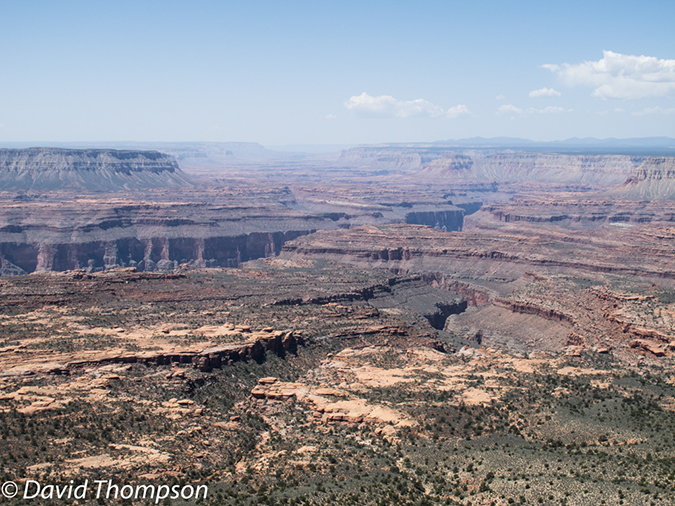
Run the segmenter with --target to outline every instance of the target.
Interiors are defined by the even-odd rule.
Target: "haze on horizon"
[[[610,138],[675,136],[675,36],[671,28],[675,4],[665,1],[634,2],[614,1],[550,3],[481,1],[363,2],[260,1],[253,3],[202,1],[89,2],[82,0],[20,2],[4,0],[0,47],[2,78],[0,82],[0,143],[39,141],[65,142],[126,141],[252,141],[267,145],[420,142],[477,137],[519,137],[542,141],[581,137]]]

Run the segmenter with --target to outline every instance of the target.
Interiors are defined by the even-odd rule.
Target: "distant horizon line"
[[[654,140],[659,139],[675,142],[675,137],[667,136],[622,137],[597,137],[589,136],[581,137],[575,136],[562,139],[544,140],[536,140],[523,137],[499,136],[484,137],[480,136],[464,137],[456,139],[438,139],[431,141],[388,141],[363,143],[347,142],[305,142],[271,143],[269,145],[287,146],[292,145],[344,145],[399,144],[417,144],[447,142],[459,142],[477,140],[496,140],[525,141],[536,143],[544,143],[567,142],[577,140],[586,141],[590,140],[595,141]],[[106,143],[151,143],[174,144],[194,143],[207,144],[264,144],[258,141],[228,140],[146,140],[98,140],[94,141],[86,140],[34,140],[0,140],[0,145],[11,144],[23,144],[37,142],[44,142],[64,144],[79,143],[83,144]]]
[[[632,137],[619,138],[615,137],[600,138],[592,137],[572,137],[560,140],[539,141],[525,138],[500,136],[494,137],[474,137],[429,141],[409,141],[362,143],[307,143],[265,144],[253,141],[87,141],[0,141],[0,149],[18,149],[34,147],[53,147],[110,148],[126,146],[147,147],[153,146],[162,147],[193,145],[231,147],[240,146],[256,147],[268,151],[304,152],[313,153],[325,153],[331,150],[342,150],[357,147],[438,147],[479,148],[485,149],[494,148],[506,149],[510,148],[523,149],[531,148],[598,149],[656,149],[675,150],[675,138],[666,136]]]

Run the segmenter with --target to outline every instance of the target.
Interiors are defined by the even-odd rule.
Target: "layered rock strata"
[[[500,182],[510,182],[533,181],[545,183],[556,183],[596,185],[614,185],[622,183],[626,178],[641,162],[642,158],[623,155],[572,155],[549,153],[497,153],[493,154],[476,154],[471,157],[471,165],[464,161],[463,154],[459,164],[457,155],[447,155],[431,162],[420,171],[419,176],[426,177],[490,180]]]
[[[617,225],[642,224],[656,222],[675,222],[675,203],[667,202],[653,202],[622,200],[604,197],[592,198],[579,198],[575,196],[557,195],[553,196],[541,196],[537,198],[517,198],[507,202],[493,203],[483,206],[466,227],[490,226],[489,222],[495,220],[506,223],[525,222],[532,224],[563,226],[573,228],[597,228],[613,224]]]
[[[204,194],[210,201],[180,202],[181,196],[172,192],[162,198],[174,196],[177,201],[149,202],[120,198],[78,197],[71,193],[54,193],[45,198],[33,195],[26,198],[0,201],[0,275],[16,275],[39,271],[59,271],[85,268],[89,272],[120,267],[135,267],[140,271],[171,270],[181,264],[189,263],[199,267],[236,267],[241,263],[252,259],[276,256],[285,242],[316,230],[344,228],[365,223],[416,223],[432,226],[445,231],[462,230],[467,209],[455,206],[446,200],[433,204],[368,204],[355,199],[344,201],[296,202],[292,193],[280,191],[268,198],[256,199],[254,191],[248,206],[245,199],[231,189]],[[187,194],[197,200],[196,190]]]
[[[271,352],[281,356],[288,352],[296,352],[298,344],[302,344],[302,338],[295,335],[293,331],[287,332],[279,331],[241,344],[235,344],[215,346],[199,351],[169,352],[152,352],[111,354],[97,358],[71,361],[65,364],[66,371],[76,368],[114,364],[121,364],[138,363],[148,365],[166,365],[174,363],[190,364],[202,371],[207,371],[240,361],[248,361],[253,360],[259,362],[263,361],[267,352]]]
[[[420,179],[449,180],[484,180],[508,183],[528,181],[543,183],[553,183],[595,185],[617,185],[623,183],[626,179],[643,161],[645,157],[622,155],[581,155],[550,153],[512,152],[495,152],[431,146],[424,147],[416,146],[375,146],[355,148],[342,152],[339,161],[346,164],[380,170],[389,173],[415,173],[415,177]]]
[[[123,151],[107,149],[97,149],[77,150],[58,148],[29,148],[27,149],[0,149],[0,190],[56,190],[60,189],[105,190],[109,191],[152,188],[178,187],[191,185],[189,177],[181,171],[174,157],[155,151]]]
[[[0,217],[0,271],[2,275],[22,274],[37,271],[61,271],[81,268],[93,271],[130,266],[146,271],[175,269],[179,264],[188,263],[202,267],[216,266],[235,267],[246,260],[277,255],[285,241],[319,229],[336,228],[337,217],[305,213],[282,208],[242,208],[196,203],[143,203],[128,201],[92,201],[83,199],[72,202],[54,203],[25,202],[4,204]]]
[[[650,157],[643,162],[623,184],[609,192],[612,196],[632,199],[655,200],[675,200],[675,158],[669,157]]]
[[[669,227],[647,226],[639,228],[566,231],[521,225],[514,227],[506,224],[493,230],[446,233],[426,227],[411,225],[366,226],[352,229],[329,232],[318,232],[286,244],[282,249],[282,256],[289,257],[327,258],[359,265],[380,266],[400,272],[439,273],[459,279],[504,283],[518,279],[530,271],[553,273],[603,273],[675,281],[675,264],[671,239],[674,233]]]

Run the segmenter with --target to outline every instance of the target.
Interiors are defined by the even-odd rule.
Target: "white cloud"
[[[515,114],[520,115],[524,114],[524,110],[515,106],[511,104],[507,104],[509,105],[504,105],[500,106],[497,110],[497,114],[499,115],[510,114]]]
[[[384,95],[376,97],[372,97],[365,92],[358,96],[353,96],[343,104],[350,110],[361,116],[376,117],[398,117],[402,118],[428,116],[429,117],[437,117],[444,115],[444,110],[440,107],[425,100],[421,99],[409,101],[400,101],[391,96]]]
[[[466,105],[461,104],[453,107],[450,107],[446,113],[447,118],[455,118],[463,116],[467,116],[471,114],[469,110]]]
[[[603,99],[611,98],[624,99],[657,98],[662,97],[675,96],[675,60],[658,59],[654,57],[626,55],[603,50],[603,58],[598,61],[588,61],[578,64],[548,64],[543,66],[560,76],[567,85],[590,85],[596,87],[591,95]]]
[[[571,112],[571,110],[560,107],[554,106],[550,106],[540,109],[530,107],[526,109],[519,108],[511,104],[498,107],[496,114],[499,115],[504,115],[509,114],[514,115],[537,114],[547,114],[567,112]]]
[[[529,108],[525,111],[530,114],[547,114],[554,113],[571,112],[571,110],[566,109],[562,107],[554,106],[549,106],[542,109]]]
[[[464,105],[459,105],[452,107],[446,111],[441,107],[425,100],[419,99],[408,101],[404,101],[398,100],[391,96],[385,95],[373,97],[364,92],[360,95],[351,97],[344,103],[345,107],[361,117],[378,117],[382,118],[393,117],[403,118],[416,117],[436,117],[445,116],[453,118],[470,114],[468,108]]]
[[[327,114],[326,117],[326,119],[332,120],[338,118],[335,115],[331,114]]]
[[[642,111],[634,112],[633,115],[639,116],[643,116],[653,114],[671,115],[675,114],[675,108],[664,108],[657,106],[655,107],[647,108]]]
[[[540,89],[531,91],[529,94],[529,97],[560,97],[561,93],[552,88],[547,88],[545,87]]]
[[[504,100],[506,97],[502,94],[499,95],[494,98],[497,100]]]

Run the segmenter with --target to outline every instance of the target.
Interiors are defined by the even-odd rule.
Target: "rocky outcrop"
[[[630,199],[655,200],[675,200],[675,157],[650,157],[645,160],[622,185],[610,191],[609,194],[613,196]]]
[[[86,190],[105,190],[109,191],[187,186],[192,184],[187,175],[181,171],[174,157],[155,151],[126,151],[106,149],[92,149],[80,150],[57,148],[29,148],[27,149],[0,149],[0,190],[21,191],[38,190],[42,191],[63,189]]]
[[[406,214],[406,224],[426,225],[445,231],[461,231],[463,227],[464,210],[437,211],[431,210],[429,211],[421,211],[411,212]]]
[[[338,159],[339,163],[353,166],[366,167],[387,171],[404,171],[417,170],[426,164],[441,157],[454,155],[454,150],[436,147],[401,147],[379,146],[367,146],[353,148],[343,151]]]
[[[89,272],[121,267],[133,267],[146,271],[175,269],[180,264],[189,263],[199,267],[235,267],[248,260],[276,256],[285,242],[316,230],[338,227],[332,216],[314,215],[290,210],[280,206],[275,208],[247,208],[222,206],[203,203],[157,203],[153,204],[125,201],[97,201],[94,212],[90,200],[77,200],[73,202],[50,203],[34,202],[4,203],[0,208],[0,275],[31,273],[35,271],[59,271],[85,268]]]
[[[106,353],[99,357],[68,361],[63,363],[54,363],[37,368],[27,368],[5,371],[0,376],[31,375],[37,373],[61,375],[86,367],[97,367],[114,364],[143,364],[149,366],[169,365],[173,363],[180,364],[191,364],[196,368],[204,372],[242,361],[254,361],[261,362],[265,360],[267,351],[283,357],[287,353],[295,353],[299,345],[303,344],[303,339],[292,331],[286,332],[278,331],[268,336],[239,344],[217,346],[200,351],[169,352],[161,351],[123,352],[114,352]]]
[[[657,357],[662,357],[667,354],[667,350],[663,347],[661,343],[656,342],[642,339],[638,339],[630,341],[630,348],[638,348],[642,349],[651,353]]]
[[[546,231],[540,227],[521,225],[512,228],[506,225],[495,232],[490,230],[447,233],[416,225],[368,226],[329,232],[320,232],[300,238],[284,245],[281,255],[288,258],[299,257],[325,258],[353,264],[384,267],[399,273],[440,273],[448,278],[495,280],[499,282],[513,281],[534,270],[552,273],[603,273],[636,276],[653,279],[675,279],[675,263],[673,259],[672,232],[668,229],[657,228],[640,231],[621,228],[578,231],[563,236],[554,230]]]
[[[545,183],[558,183],[592,185],[615,185],[623,181],[641,162],[642,158],[623,155],[574,155],[550,153],[500,153],[488,154],[476,153],[471,158],[471,165],[467,162],[459,164],[455,155],[442,157],[430,163],[419,172],[419,176],[447,179],[475,179],[502,182],[516,182],[531,181]]]
[[[400,278],[390,278],[388,282],[372,285],[344,293],[336,293],[329,296],[305,298],[288,298],[276,300],[273,304],[279,306],[315,304],[320,305],[350,302],[357,300],[367,301],[370,305],[380,310],[405,310],[410,311],[425,318],[431,326],[437,329],[443,329],[447,317],[453,314],[458,314],[466,310],[467,302],[463,298],[431,284],[423,276],[407,276]],[[385,330],[378,327],[377,332]]]
[[[339,162],[364,168],[377,169],[399,173],[414,173],[416,178],[443,181],[479,180],[509,183],[524,182],[552,183],[578,185],[616,185],[622,183],[642,161],[644,157],[621,155],[577,155],[557,153],[519,152],[496,152],[488,150],[473,150],[435,146],[372,146],[355,148],[341,152]]]
[[[422,279],[433,287],[439,287],[460,295],[466,302],[468,306],[481,306],[487,304],[496,297],[496,293],[484,287],[446,277],[441,272],[422,273]]]
[[[562,196],[548,197],[543,196],[535,199],[513,199],[509,202],[495,203],[484,205],[477,214],[472,217],[472,226],[480,226],[480,222],[493,219],[506,223],[523,222],[567,226],[575,228],[596,228],[612,224],[630,223],[639,224],[654,222],[675,222],[675,204],[668,202],[653,202],[621,200],[613,198],[591,198],[583,199]]]
[[[549,320],[569,323],[570,325],[574,325],[575,322],[572,316],[557,310],[550,308],[546,308],[536,304],[528,302],[516,301],[505,299],[506,298],[497,297],[492,302],[495,306],[505,308],[515,313],[526,314],[532,314],[543,318]]]
[[[395,431],[392,426],[404,427],[413,425],[412,421],[405,419],[401,413],[391,408],[380,405],[367,403],[365,399],[355,398],[349,392],[335,388],[320,387],[299,383],[282,382],[273,376],[259,379],[259,384],[251,390],[251,397],[258,400],[265,399],[276,401],[287,401],[293,399],[309,405],[313,411],[312,420],[326,424],[344,423],[353,424],[371,423],[376,424],[386,424],[393,430],[384,432],[384,434],[393,435]]]

